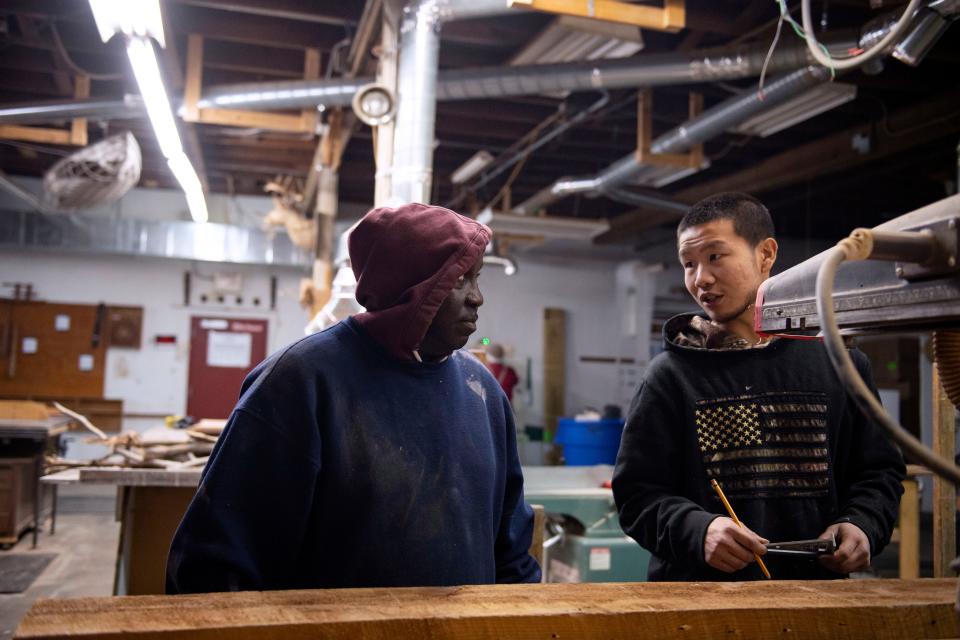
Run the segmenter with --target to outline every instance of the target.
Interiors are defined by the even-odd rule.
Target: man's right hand
[[[727,517],[718,517],[711,522],[707,530],[704,543],[704,559],[709,566],[728,573],[732,573],[744,568],[750,563],[755,561],[754,554],[762,555],[766,553],[765,545],[768,541],[747,528],[738,526],[733,520]]]

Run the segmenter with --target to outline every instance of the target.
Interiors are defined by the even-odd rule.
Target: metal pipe
[[[4,171],[0,170],[0,189],[4,190],[31,206],[34,210],[48,212],[49,210],[38,197],[13,181],[8,176]]]
[[[680,214],[684,214],[690,209],[689,205],[661,196],[652,195],[619,189],[610,189],[603,194],[619,202],[633,206],[659,209]]]
[[[459,100],[646,86],[657,86],[729,80],[759,75],[767,46],[714,49],[684,53],[649,54],[637,57],[509,67],[486,67],[440,71],[437,75],[436,100]],[[207,88],[198,102],[198,108],[225,107],[259,110],[312,108],[319,104],[330,106],[349,106],[356,89],[375,80],[367,78],[289,81],[227,85]],[[800,45],[783,48],[772,57],[768,71],[773,72],[792,69],[809,64],[806,48]],[[428,12],[423,17],[436,20],[436,15]]]
[[[432,179],[432,165],[436,108],[436,85],[440,39],[440,9],[436,0],[421,0],[404,6],[400,29],[399,69],[397,81],[398,105],[394,138],[391,198],[400,202],[429,202]]]
[[[714,107],[655,140],[651,145],[651,153],[672,153],[685,151],[696,145],[705,141],[761,112],[775,107],[830,79],[829,70],[823,67],[811,65],[780,78],[765,86],[762,95],[752,89],[745,92]]]
[[[31,124],[78,118],[138,118],[144,114],[143,100],[140,96],[127,94],[121,99],[88,99],[64,101],[49,101],[27,104],[13,104],[0,106],[0,124]]]
[[[651,144],[651,153],[679,153],[720,134],[735,125],[766,109],[772,108],[829,79],[829,71],[822,67],[811,65],[773,81],[764,88],[763,100],[755,90],[750,89],[730,98],[657,138]],[[547,187],[514,208],[514,213],[530,214],[565,196],[585,192],[610,192],[633,180],[647,165],[638,162],[633,152],[623,157],[595,176],[580,178],[564,178]]]
[[[766,49],[766,45],[759,47],[741,47],[713,49],[683,53],[652,54],[623,59],[606,59],[544,65],[527,65],[512,67],[488,67],[442,71],[437,74],[436,100],[453,100],[501,97],[572,91],[672,85],[729,80],[759,75]],[[232,108],[259,110],[312,108],[320,104],[328,106],[349,106],[358,88],[374,81],[373,77],[362,77],[223,85],[207,88],[197,103],[198,108]],[[68,110],[81,102],[69,102],[17,105],[14,111],[0,110],[0,123],[49,121],[48,109],[57,108],[57,117],[72,115]],[[771,59],[768,71],[789,70],[808,64],[806,48],[799,44],[778,51]],[[102,112],[82,112],[83,117],[111,117],[113,108],[124,109],[115,101],[107,101]],[[128,110],[131,116],[140,115],[141,103]],[[440,12],[441,17],[452,14],[449,9]],[[837,48],[849,47],[849,43],[838,43]],[[497,0],[496,7],[502,8],[502,1]],[[462,12],[453,14],[458,18],[466,14]]]

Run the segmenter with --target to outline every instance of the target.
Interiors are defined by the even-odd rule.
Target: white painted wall
[[[616,263],[587,261],[565,261],[556,259],[523,257],[519,262],[517,274],[507,276],[495,265],[485,266],[481,279],[481,288],[485,299],[474,341],[486,336],[508,348],[507,360],[521,375],[520,388],[527,388],[527,359],[531,362],[531,394],[516,396],[514,402],[521,421],[529,425],[543,425],[543,313],[545,308],[558,308],[566,310],[566,385],[565,404],[566,414],[572,415],[588,406],[600,409],[606,404],[617,404],[619,400],[619,370],[618,365],[580,362],[580,356],[633,357],[634,353],[618,354],[620,323],[616,309]]]
[[[268,323],[268,351],[272,352],[301,337],[308,317],[298,304],[300,278],[306,275],[297,269],[246,265],[225,265],[153,258],[36,253],[0,250],[0,271],[2,282],[30,282],[41,300],[64,303],[129,305],[144,307],[142,348],[138,350],[111,348],[107,350],[104,397],[123,399],[125,413],[185,414],[191,316],[208,314],[266,319]],[[199,302],[199,295],[211,289],[212,283],[202,278],[218,271],[242,273],[244,306]],[[184,306],[183,273],[194,272],[191,307]],[[124,429],[142,430],[158,423],[159,419],[126,419]],[[69,455],[80,458],[98,454],[96,448],[71,446]],[[271,275],[278,277],[277,305],[275,311],[269,308]],[[176,335],[176,346],[154,344],[156,334]],[[259,308],[250,304],[254,295],[262,300]]]

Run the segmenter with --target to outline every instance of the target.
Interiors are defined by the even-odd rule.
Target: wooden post
[[[183,119],[188,122],[195,122],[199,120],[199,111],[197,104],[201,94],[202,78],[203,44],[203,35],[190,33],[188,39],[186,71],[183,106],[184,110]]]
[[[543,505],[531,504],[534,514],[534,526],[532,539],[529,551],[530,555],[534,557],[540,566],[544,576],[546,573],[546,569],[543,565],[544,561],[543,549],[545,525],[545,511]]]
[[[638,92],[637,115],[637,145],[635,153],[637,162],[644,164],[658,166],[668,166],[682,168],[700,169],[704,161],[704,147],[702,143],[695,145],[686,153],[654,153],[650,150],[653,139],[652,117],[653,105],[653,94],[649,87]],[[688,115],[691,120],[703,111],[703,97],[700,93],[690,92],[688,102]]]
[[[304,80],[314,80],[320,77],[320,65],[321,61],[319,49],[313,48],[309,48],[305,50],[304,71]],[[301,119],[303,128],[308,131],[315,131],[317,127],[318,116],[318,112],[316,108],[310,108],[301,110]]]
[[[899,578],[904,579],[919,578],[919,508],[918,481],[912,477],[908,477],[903,482],[904,492],[900,502],[899,531],[900,536],[899,549]]]
[[[70,138],[70,143],[77,146],[85,146],[88,140],[87,125],[87,118],[74,118],[71,123]],[[90,77],[86,75],[76,75],[75,80],[74,96],[78,99],[88,98],[90,94]]]
[[[946,577],[954,575],[948,566],[956,556],[956,488],[953,482],[934,475],[933,486],[933,563],[934,577]],[[937,366],[934,364],[932,380],[933,400],[933,449],[934,453],[952,462],[956,451],[955,410],[942,387]]]
[[[544,309],[543,354],[545,439],[550,441],[556,430],[558,420],[565,412],[564,402],[565,390],[565,310],[553,308]]]

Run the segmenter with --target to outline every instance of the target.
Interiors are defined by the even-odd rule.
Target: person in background
[[[665,350],[650,363],[627,417],[613,480],[613,490],[624,531],[652,553],[648,579],[666,581],[763,579],[753,554],[765,555],[765,543],[836,537],[838,551],[815,560],[768,556],[764,560],[775,579],[824,579],[864,570],[889,541],[897,516],[905,468],[899,452],[853,402],[836,375],[820,341],[763,338],[754,331],[754,307],[759,287],[769,277],[778,253],[771,216],[761,202],[743,193],[724,193],[696,203],[677,226],[678,253],[687,290],[702,308],[702,313],[677,315],[664,325]],[[711,479],[718,481],[744,527],[733,522],[711,487]],[[860,351],[850,353],[864,379],[870,384],[869,363]]]
[[[504,362],[505,351],[503,346],[498,343],[490,343],[486,348],[486,352],[487,366],[500,385],[509,400],[513,402],[513,393],[516,386],[519,381],[519,378],[514,368]]]
[[[540,582],[540,567],[529,553],[534,515],[523,499],[523,483],[510,404],[496,380],[476,358],[461,349],[474,331],[483,300],[478,281],[490,230],[485,226],[442,207],[410,204],[370,211],[349,237],[350,256],[357,281],[357,299],[367,310],[297,342],[261,363],[245,380],[238,403],[205,468],[198,489],[172,541],[167,566],[167,593],[347,587],[388,587]]]

